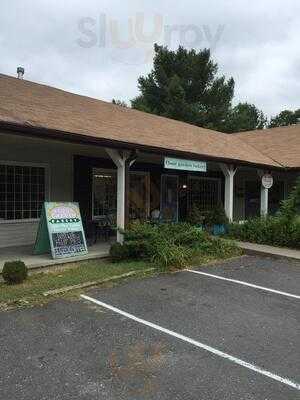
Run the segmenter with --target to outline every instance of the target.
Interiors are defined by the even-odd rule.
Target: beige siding
[[[46,165],[48,172],[48,195],[47,200],[54,201],[73,201],[73,155],[79,154],[96,157],[107,157],[103,148],[96,147],[76,145],[53,141],[28,138],[14,135],[4,135],[0,133],[0,161],[4,161],[26,163],[34,163]],[[38,224],[38,221],[28,222],[0,222],[0,247],[26,245],[34,243]]]
[[[15,246],[29,245],[34,243],[38,226],[38,222],[24,222],[22,223],[8,223],[0,224],[0,248]]]

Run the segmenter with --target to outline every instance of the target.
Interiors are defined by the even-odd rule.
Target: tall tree
[[[223,132],[229,133],[245,131],[253,130],[258,129],[263,129],[266,125],[267,119],[263,112],[257,108],[254,104],[244,103],[239,103],[229,111],[224,124]]]
[[[224,126],[224,122],[231,108],[231,104],[234,92],[234,82],[233,78],[226,80],[224,76],[217,76],[218,68],[217,64],[212,61],[209,49],[207,49],[197,52],[193,49],[189,51],[180,46],[177,51],[171,51],[166,47],[154,45],[155,52],[153,70],[146,76],[141,76],[138,80],[138,87],[141,94],[130,102],[133,108],[183,121],[208,128],[221,130]]]
[[[268,127],[271,128],[273,127],[286,126],[298,123],[300,118],[300,109],[293,111],[288,110],[284,110],[277,115],[271,118],[270,122]]]

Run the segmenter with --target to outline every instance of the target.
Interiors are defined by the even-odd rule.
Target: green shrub
[[[219,258],[225,258],[234,256],[239,255],[243,252],[241,250],[237,245],[237,244],[230,240],[225,239],[221,238],[217,238],[215,239],[214,239],[210,249],[210,255]]]
[[[223,225],[228,223],[228,219],[225,212],[224,208],[222,204],[218,204],[218,205],[205,213],[205,224],[209,226],[218,225]]]
[[[186,266],[196,253],[200,253],[205,256],[220,257],[231,255],[235,250],[234,246],[222,242],[211,238],[207,233],[188,223],[155,224],[145,223],[132,223],[124,233],[124,244],[111,247],[117,254],[117,260],[128,258],[129,259],[136,259],[145,258],[151,260],[164,268],[171,266],[181,267]],[[116,260],[116,256],[111,257]]]
[[[262,244],[266,244],[275,246],[296,248],[300,248],[300,223],[296,220],[290,220],[280,216],[270,216],[266,218],[256,218],[248,221],[242,224],[231,224],[229,227],[229,236],[243,241],[247,241]]]
[[[192,251],[190,248],[167,241],[160,241],[155,243],[153,247],[153,253],[151,259],[154,263],[155,262],[161,266],[161,267],[166,268],[170,266],[182,267],[187,265],[188,261],[192,255]]]
[[[16,284],[21,283],[27,278],[28,274],[28,270],[24,262],[20,261],[12,261],[10,262],[6,262],[4,265],[3,269],[2,274],[4,281],[8,283],[9,284]]]
[[[300,249],[300,178],[299,178],[295,187],[289,195],[288,199],[283,201],[277,215],[259,218],[255,218],[247,221],[243,224],[231,224],[229,228],[229,236],[243,241],[247,241],[262,244],[266,244],[275,246],[288,247]]]
[[[187,219],[190,224],[195,225],[201,225],[204,223],[204,219],[205,217],[203,212],[195,205],[193,205],[189,213],[188,212],[188,217]]]
[[[127,252],[128,258],[132,259],[136,259],[145,258],[148,256],[149,252],[147,241],[143,239],[138,240],[124,241],[123,247],[127,249]]]
[[[145,240],[150,238],[154,236],[157,231],[157,225],[148,223],[132,222],[128,227],[123,233],[124,233],[124,240],[127,241]]]
[[[127,246],[125,246],[119,243],[115,243],[111,245],[109,254],[112,261],[113,262],[117,262],[125,260],[129,258],[129,252]]]
[[[196,246],[203,241],[207,240],[208,236],[206,232],[200,230],[195,227],[189,227],[188,229],[184,230],[183,231],[176,234],[173,239],[175,243],[179,245],[183,245],[191,247],[195,247]]]
[[[298,220],[300,215],[300,177],[299,177],[296,183],[296,185],[293,189],[289,195],[287,199],[282,202],[281,205],[279,212],[279,216],[289,221],[296,219]]]
[[[135,259],[146,258],[155,262],[164,267],[171,265],[181,266],[185,265],[191,252],[189,248],[193,247],[202,237],[201,232],[188,223],[168,224],[132,223],[124,233],[124,247],[126,247],[126,256],[131,259]]]

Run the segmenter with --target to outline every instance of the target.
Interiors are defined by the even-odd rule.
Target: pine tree
[[[211,60],[210,51],[207,49],[197,52],[193,49],[189,50],[179,47],[177,51],[171,51],[166,47],[155,45],[155,53],[152,71],[146,76],[141,76],[138,80],[138,86],[141,94],[131,101],[133,108],[183,121],[200,126],[221,130],[224,126],[224,122],[230,110],[234,91],[234,82],[233,78],[226,80],[224,76],[217,76],[218,68],[217,64]]]

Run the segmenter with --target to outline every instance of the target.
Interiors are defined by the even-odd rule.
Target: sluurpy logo
[[[153,43],[159,43],[170,48],[180,45],[187,48],[195,48],[208,47],[213,51],[219,42],[226,25],[219,25],[213,30],[209,25],[181,24],[176,24],[170,25],[164,24],[164,17],[160,14],[155,14],[149,18],[143,13],[136,13],[133,17],[129,17],[127,23],[109,17],[102,12],[97,18],[89,17],[83,17],[78,20],[78,30],[81,34],[76,41],[79,46],[86,49],[90,49],[96,47],[108,50],[110,56],[114,61],[129,64],[151,63],[154,52]]]

